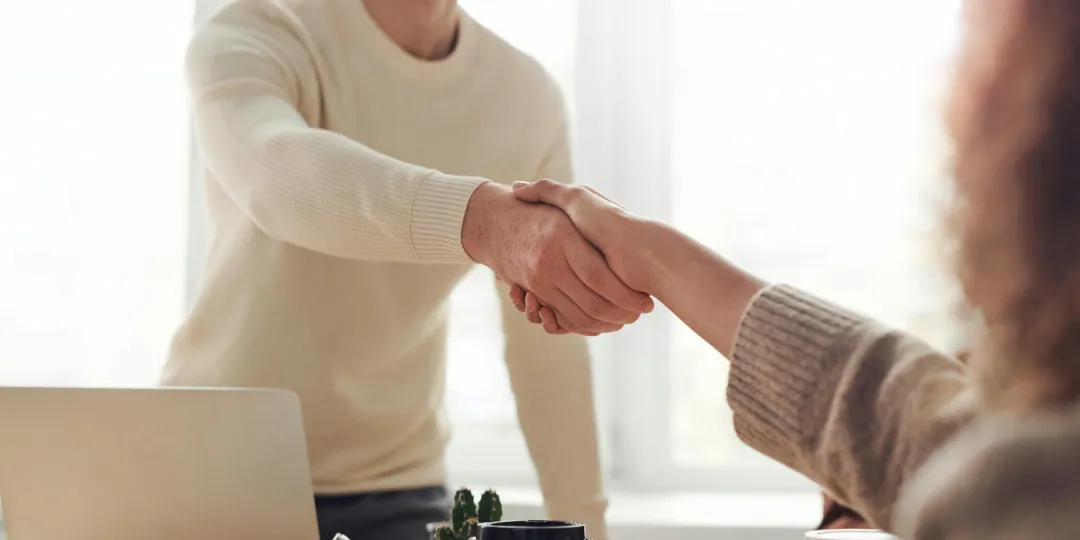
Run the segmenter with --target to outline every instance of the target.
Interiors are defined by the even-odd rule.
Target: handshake
[[[573,333],[590,336],[616,331],[654,309],[652,296],[655,273],[643,251],[634,247],[648,224],[590,188],[560,184],[547,179],[529,183],[519,182],[511,189],[495,184],[484,184],[477,189],[469,203],[462,230],[462,245],[472,259],[491,268],[498,279],[510,285],[510,295],[514,304],[531,322],[542,325],[551,334]]]

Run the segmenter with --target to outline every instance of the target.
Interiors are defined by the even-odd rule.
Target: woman
[[[947,115],[955,146],[955,204],[949,215],[958,249],[958,276],[968,303],[980,313],[984,330],[969,367],[917,340],[793,287],[766,284],[669,226],[634,216],[593,192],[542,181],[515,187],[519,199],[559,206],[606,256],[613,271],[630,287],[653,295],[732,362],[727,395],[739,435],[749,445],[811,478],[876,525],[909,540],[968,539],[1063,539],[1076,537],[1080,524],[1080,366],[1080,3],[1073,0],[987,0],[969,3],[968,27]],[[559,316],[516,288],[511,293],[516,305],[551,333],[565,331]]]
[[[823,500],[823,517],[817,529],[821,530],[844,529],[865,529],[872,528],[871,524],[854,510],[842,504],[827,492],[822,492]],[[960,350],[955,357],[962,362],[965,362],[970,353],[966,350]]]

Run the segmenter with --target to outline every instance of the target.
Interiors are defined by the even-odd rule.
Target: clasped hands
[[[519,182],[510,190],[503,186],[488,184],[477,189],[466,212],[462,233],[462,246],[474,260],[492,268],[498,279],[510,285],[510,297],[516,307],[533,323],[540,324],[550,334],[574,333],[589,336],[616,331],[654,309],[646,264],[639,259],[642,250],[628,249],[636,242],[635,229],[643,221],[590,188],[560,184],[547,179],[529,183]]]

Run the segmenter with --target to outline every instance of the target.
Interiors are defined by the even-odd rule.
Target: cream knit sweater
[[[169,385],[288,387],[301,396],[317,493],[361,492],[438,485],[445,481],[443,454],[449,432],[443,406],[448,294],[472,264],[459,241],[464,213],[473,190],[484,181],[507,183],[544,177],[570,181],[571,169],[564,104],[557,86],[539,65],[463,14],[456,49],[445,61],[429,62],[411,57],[387,38],[358,0],[238,0],[196,31],[185,64],[193,98],[197,142],[206,165],[206,189],[214,235],[203,286],[192,313],[175,337],[163,381]],[[502,292],[506,361],[521,423],[551,516],[587,522],[592,536],[606,537],[589,358],[583,337],[548,336],[515,311]]]

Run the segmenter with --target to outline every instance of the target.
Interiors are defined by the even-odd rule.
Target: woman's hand
[[[641,267],[635,267],[632,260],[636,253],[628,249],[635,228],[644,221],[591,188],[558,183],[546,178],[532,183],[519,182],[514,185],[513,194],[523,201],[533,203],[541,203],[556,207],[566,213],[582,235],[603,254],[609,266],[618,278],[631,288],[645,293],[646,281]]]
[[[629,287],[644,292],[646,282],[642,267],[633,260],[635,253],[627,249],[635,227],[643,222],[620,206],[590,188],[561,184],[545,179],[530,183],[521,182],[514,185],[514,195],[526,202],[547,204],[558,208],[568,215],[581,234],[603,254],[613,273]],[[510,294],[515,306],[532,322],[543,325],[546,331],[553,334],[564,334],[576,330],[560,314],[541,304],[535,296],[516,285],[511,284]],[[594,333],[576,331],[584,335],[597,335]]]
[[[601,252],[612,271],[627,287],[647,294],[664,303],[669,310],[723,355],[730,356],[741,317],[757,293],[767,286],[766,282],[738,268],[707,247],[675,229],[656,221],[639,218],[587,188],[561,185],[547,180],[534,183],[515,185],[514,194],[524,201],[548,204],[562,209],[570,218],[581,234]],[[548,333],[578,332],[557,313],[541,305],[525,291],[512,286],[511,298],[520,311],[525,311],[530,321],[543,324]]]

